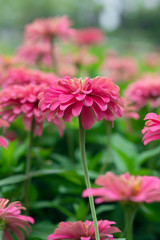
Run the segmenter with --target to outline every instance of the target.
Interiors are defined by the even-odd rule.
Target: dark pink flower
[[[23,85],[33,84],[38,85],[43,83],[44,84],[48,85],[52,82],[56,80],[58,80],[58,78],[56,75],[49,73],[45,73],[41,71],[24,68],[12,68],[8,70],[4,78],[3,79],[2,86],[5,87],[13,85]]]
[[[74,115],[76,117],[80,116],[82,124],[85,129],[90,129],[96,121],[102,121],[104,117],[106,120],[113,121],[117,117],[121,117],[123,106],[123,100],[119,94],[119,87],[114,84],[111,79],[103,77],[98,77],[91,79],[89,77],[84,79],[85,80],[74,78],[66,77],[56,82],[54,82],[39,95],[40,101],[39,106],[42,112],[47,116],[47,120],[50,121],[54,118],[55,114],[64,119],[64,121],[70,121]]]
[[[5,138],[1,136],[0,137],[0,148],[2,146],[7,149],[8,148],[8,144]],[[9,123],[6,121],[2,119],[0,119],[0,129],[2,127],[6,128],[9,127]]]
[[[160,77],[156,75],[148,75],[150,74],[142,76],[142,78],[136,81],[129,85],[125,92],[125,96],[128,101],[134,105],[135,105],[136,109],[138,110],[143,107],[147,105],[149,102],[152,108],[157,108],[159,103],[158,102],[160,95]]]
[[[138,72],[138,68],[136,62],[133,58],[126,57],[122,57],[115,55],[112,54],[105,59],[104,62],[101,67],[101,70],[103,74],[107,74],[110,78],[112,78],[114,82],[122,82],[132,80],[134,79]]]
[[[0,92],[0,113],[3,119],[9,122],[13,121],[18,117],[22,115],[25,129],[30,130],[32,120],[35,119],[35,124],[34,133],[39,136],[42,134],[43,124],[43,117],[41,112],[38,107],[38,101],[39,103],[38,96],[40,92],[41,92],[54,81],[57,81],[57,76],[47,73],[46,74],[40,71],[36,71],[24,69],[11,69],[8,73],[5,80],[3,84],[4,88]],[[59,130],[60,134],[64,133],[63,132],[64,126],[61,120],[56,116],[53,120]]]
[[[111,172],[107,172],[106,175],[102,175],[97,178],[95,182],[96,184],[100,186],[99,188],[95,188],[87,189],[83,192],[83,197],[87,197],[91,195],[98,197],[95,201],[98,203],[106,202],[121,201],[142,202],[150,203],[153,202],[159,202],[160,200],[160,180],[158,177],[148,176],[137,176],[131,175],[128,173],[123,174],[119,176],[118,176]]]
[[[152,141],[160,139],[160,115],[158,115],[154,113],[149,113],[145,116],[144,120],[149,120],[147,121],[146,121],[144,129],[143,128],[142,132],[144,135],[143,139],[144,145],[145,145]]]
[[[49,235],[48,240],[66,240],[70,239],[77,240],[95,240],[95,233],[94,226],[93,222],[87,220],[87,221],[84,222],[80,221],[72,223],[73,222],[63,222],[59,223],[58,228],[57,227],[53,233],[54,234]],[[100,238],[100,240],[106,239],[111,240],[113,239],[113,233],[116,233],[121,231],[116,227],[114,226],[110,226],[116,222],[105,220],[101,220],[99,221],[98,222],[98,226]]]
[[[0,198],[0,214],[1,228],[3,225],[3,240],[13,240],[12,233],[14,233],[18,240],[25,240],[25,235],[28,235],[31,230],[30,222],[32,224],[34,224],[34,220],[32,217],[21,215],[21,210],[25,210],[25,207],[22,206],[20,202],[15,202],[9,203],[9,201],[8,199]]]
[[[54,38],[57,37],[63,39],[64,39],[72,35],[74,31],[71,27],[70,27],[72,23],[68,18],[67,16],[56,16],[58,17],[44,19],[44,18],[35,20],[30,24],[26,25],[25,32],[25,40],[28,41],[36,41],[34,42],[41,41],[50,41]]]
[[[83,28],[85,29],[80,29],[76,30],[74,36],[73,34],[73,39],[76,44],[81,45],[90,45],[102,43],[105,38],[105,37],[104,33],[100,30],[102,29],[96,28]]]

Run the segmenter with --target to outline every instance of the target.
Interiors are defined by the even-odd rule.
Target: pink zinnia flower
[[[145,58],[145,62],[148,67],[158,67],[160,62],[160,57],[159,53],[153,52],[154,53],[149,53]]]
[[[157,108],[159,104],[160,90],[160,77],[155,75],[144,75],[142,78],[136,81],[129,85],[125,92],[125,95],[126,99],[134,105],[135,105],[136,109],[138,110],[143,107],[147,105],[149,102],[152,108]]]
[[[160,180],[158,177],[148,176],[137,176],[131,175],[128,173],[123,174],[119,176],[118,176],[111,172],[107,172],[106,175],[102,175],[97,178],[95,182],[96,184],[100,186],[99,188],[95,188],[87,189],[83,192],[83,197],[87,197],[91,195],[98,197],[95,201],[98,203],[106,202],[121,201],[142,202],[150,203],[153,202],[159,202],[160,200]]]
[[[13,121],[18,117],[22,115],[25,129],[30,130],[32,120],[35,119],[35,124],[34,133],[39,136],[42,134],[43,124],[43,117],[41,112],[38,107],[38,101],[39,103],[38,97],[39,93],[43,91],[52,81],[57,81],[57,77],[54,75],[48,73],[46,74],[40,71],[31,70],[23,69],[11,69],[8,73],[3,84],[4,88],[0,92],[0,113],[3,119],[9,122]],[[57,116],[52,120],[58,128],[61,136],[63,132],[64,126],[61,120]]]
[[[111,79],[103,77],[98,77],[91,79],[89,77],[84,79],[85,80],[74,78],[66,77],[56,82],[54,82],[39,95],[40,101],[39,106],[42,112],[47,115],[47,120],[50,121],[54,118],[55,114],[64,119],[64,121],[70,121],[74,115],[76,117],[80,116],[82,124],[85,129],[90,129],[97,120],[102,121],[104,117],[106,120],[113,121],[115,117],[121,117],[123,105],[123,100],[119,94],[119,87],[114,84]]]
[[[44,84],[48,85],[52,82],[56,80],[58,80],[58,78],[56,75],[49,73],[45,73],[41,71],[24,68],[12,68],[8,70],[4,78],[3,79],[2,86],[5,87],[13,85],[23,85],[33,84],[38,85],[43,83]]]
[[[38,19],[34,20],[31,24],[26,25],[25,34],[25,40],[28,41],[51,41],[53,38],[58,37],[62,39],[66,39],[65,38],[70,36],[73,34],[74,30],[71,28],[70,27],[72,23],[68,18],[67,16],[56,16],[58,17],[43,19]]]
[[[1,146],[7,149],[8,148],[8,144],[6,140],[6,139],[1,136],[0,137],[0,148]],[[5,127],[9,127],[9,123],[7,121],[0,119],[0,129],[2,127],[7,128]]]
[[[24,43],[24,44],[20,46],[17,50],[17,59],[20,61],[24,61],[22,62],[26,63],[30,65],[33,64],[38,65],[36,64],[41,64],[45,66],[51,66],[52,61],[51,52],[51,48],[50,44],[46,43],[35,43],[37,44],[31,43]]]
[[[85,29],[80,29],[76,30],[74,36],[73,35],[73,40],[76,44],[81,45],[89,45],[98,44],[102,42],[105,38],[105,36],[103,32],[102,33],[101,29],[95,28],[83,28]]]
[[[84,222],[80,221],[72,223],[73,222],[63,222],[59,223],[58,228],[57,227],[53,233],[54,234],[49,235],[48,240],[63,240],[67,239],[80,240],[95,240],[95,234],[94,225],[92,221],[88,221],[88,220]],[[121,231],[116,227],[114,226],[111,226],[111,224],[115,224],[115,222],[106,220],[102,220],[98,221],[98,226],[100,238],[100,240],[106,239],[111,240],[113,239],[113,235],[111,234],[116,233]]]
[[[9,201],[8,199],[0,198],[0,216],[1,226],[3,226],[3,240],[13,240],[12,232],[13,233],[14,233],[18,240],[25,240],[25,235],[28,235],[31,230],[30,222],[32,224],[34,224],[34,220],[32,217],[21,215],[21,210],[25,210],[25,207],[22,206],[20,202],[15,202],[9,203]]]
[[[160,139],[160,115],[158,115],[154,113],[149,113],[145,116],[144,120],[149,120],[147,121],[146,121],[144,129],[143,128],[142,132],[144,135],[143,139],[144,145],[145,145],[152,141]]]
[[[108,56],[104,61],[104,62],[101,67],[101,72],[102,70],[103,74],[106,74],[116,82],[122,82],[126,81],[131,80],[136,76],[138,72],[138,68],[136,62],[133,58],[125,57],[120,57],[116,55],[110,55],[112,56]]]

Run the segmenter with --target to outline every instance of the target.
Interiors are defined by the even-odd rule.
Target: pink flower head
[[[28,235],[31,230],[30,222],[32,224],[34,224],[34,220],[32,217],[21,215],[21,210],[25,210],[25,207],[22,206],[20,202],[13,202],[8,204],[9,200],[8,199],[0,198],[0,216],[1,226],[3,226],[3,231],[4,229],[3,236],[3,240],[13,240],[12,233],[14,233],[18,240],[25,240],[25,234]]]
[[[119,87],[114,84],[111,79],[103,77],[98,77],[91,79],[88,77],[83,80],[75,78],[66,77],[56,82],[54,82],[39,95],[40,101],[39,106],[42,112],[47,115],[47,120],[50,121],[54,118],[55,114],[63,118],[66,122],[71,120],[73,116],[77,117],[80,116],[82,124],[85,129],[90,129],[97,120],[102,121],[104,117],[105,119],[113,122],[115,117],[121,117],[123,105],[123,100],[119,94]]]
[[[8,148],[8,144],[6,140],[6,139],[1,136],[0,137],[0,148],[1,146],[7,149]],[[9,127],[9,123],[7,121],[0,119],[0,127],[5,127],[3,128]]]
[[[158,100],[160,96],[160,77],[155,75],[144,75],[142,78],[136,81],[129,85],[125,92],[125,95],[126,99],[134,105],[136,105],[135,106],[137,110],[147,105],[149,102],[152,108],[157,108],[158,104]]]
[[[34,20],[31,24],[26,25],[25,34],[25,40],[28,41],[33,41],[37,42],[38,41],[51,41],[53,38],[57,37],[63,39],[64,39],[72,35],[74,31],[71,27],[70,29],[70,27],[72,23],[68,18],[67,16],[56,16],[58,17],[43,19],[38,19]]]
[[[145,61],[146,65],[149,67],[155,67],[159,66],[160,61],[160,57],[159,53],[155,52],[151,53],[150,53],[146,56]]]
[[[51,66],[51,61],[52,63],[51,56],[51,48],[50,44],[46,43],[36,43],[36,44],[29,42],[31,43],[25,43],[18,48],[17,51],[17,59],[19,59],[21,61],[30,65],[33,64],[41,64],[45,66]]]
[[[105,36],[103,32],[102,33],[101,29],[97,28],[83,28],[85,29],[80,29],[76,30],[74,35],[73,38],[75,39],[73,39],[76,44],[81,45],[89,45],[98,44],[102,42],[104,40]]]
[[[145,145],[152,141],[160,139],[160,115],[158,115],[154,113],[149,113],[145,116],[144,120],[149,120],[147,121],[146,121],[144,129],[143,128],[142,132],[144,135],[143,139],[144,145]]]
[[[32,84],[39,85],[43,83],[44,84],[48,85],[52,82],[58,80],[58,78],[56,75],[49,73],[45,73],[41,71],[37,70],[33,70],[25,68],[12,68],[10,69],[9,69],[4,78],[2,84],[3,87],[5,87],[13,85],[25,85]]]
[[[137,65],[134,59],[132,58],[124,57],[120,57],[116,55],[109,55],[105,60],[101,68],[103,74],[106,74],[113,79],[114,82],[120,81],[121,82],[131,80],[137,75],[138,69]]]
[[[58,228],[57,227],[53,233],[54,234],[49,235],[48,240],[63,240],[67,239],[80,240],[95,240],[95,234],[94,225],[92,221],[88,221],[88,220],[84,222],[80,221],[72,223],[73,222],[63,222],[59,223]],[[106,220],[102,220],[98,221],[98,226],[100,238],[100,240],[106,239],[111,240],[113,239],[113,235],[111,234],[116,233],[121,231],[116,227],[114,226],[111,226],[111,224],[115,224],[115,222]]]
[[[128,173],[123,174],[119,176],[118,176],[111,172],[107,172],[106,175],[102,175],[97,178],[95,182],[96,184],[100,186],[99,188],[95,188],[87,189],[83,192],[83,197],[87,197],[91,195],[99,197],[95,199],[96,203],[108,202],[121,201],[142,202],[150,203],[153,202],[160,201],[160,180],[158,177],[146,176],[137,176],[131,175]]]
[[[26,130],[30,129],[33,118],[35,119],[35,123],[34,132],[35,134],[40,136],[42,134],[43,124],[43,117],[38,107],[38,101],[39,103],[38,97],[39,93],[43,91],[52,81],[57,81],[57,77],[51,74],[46,74],[40,71],[35,71],[23,69],[11,69],[8,73],[4,83],[5,87],[0,92],[0,113],[3,119],[12,122],[18,117],[22,115],[24,124]],[[61,135],[64,127],[61,120],[56,116],[53,120],[59,130]]]

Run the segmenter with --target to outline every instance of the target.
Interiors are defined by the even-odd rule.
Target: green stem
[[[34,116],[31,123],[31,126],[29,140],[28,153],[26,161],[26,171],[25,171],[27,179],[25,180],[24,187],[24,202],[26,207],[28,207],[28,193],[30,178],[31,161],[32,155],[33,138],[34,133],[34,129],[35,121]]]
[[[126,204],[122,207],[124,207],[125,223],[125,228],[124,233],[126,240],[133,240],[133,226],[135,215],[139,205],[137,204]]]
[[[84,172],[85,180],[87,188],[87,189],[91,188],[91,187],[88,171],[86,159],[85,150],[85,130],[82,125],[80,117],[79,118],[79,142],[81,155],[81,159],[82,165]],[[94,224],[95,232],[95,234],[96,240],[100,240],[98,226],[96,214],[94,203],[93,196],[91,196],[90,195],[89,200],[91,211],[92,216]]]
[[[107,142],[106,153],[106,158],[104,163],[102,167],[100,172],[101,172],[102,175],[106,170],[107,167],[110,160],[111,154],[111,125],[109,121],[105,121],[106,127]]]
[[[0,240],[3,240],[3,232],[5,231],[1,230],[0,231]]]
[[[51,53],[52,65],[54,73],[57,74],[58,72],[58,68],[55,56],[55,40],[54,36],[51,40]]]

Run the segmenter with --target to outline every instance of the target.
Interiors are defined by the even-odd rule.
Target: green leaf
[[[157,148],[150,150],[144,152],[138,155],[136,162],[140,165],[142,164],[152,157],[158,155],[160,152],[160,147],[157,147]]]

